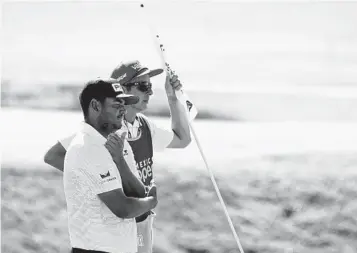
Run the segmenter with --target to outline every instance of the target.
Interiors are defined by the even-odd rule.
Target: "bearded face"
[[[106,134],[107,135],[116,131],[122,127],[122,123],[124,116],[126,112],[123,101],[118,100],[114,98],[106,98],[103,103],[102,108],[99,115],[97,119],[97,125],[98,125],[101,132]]]

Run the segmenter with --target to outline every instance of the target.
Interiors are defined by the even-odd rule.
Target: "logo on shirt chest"
[[[141,234],[137,236],[138,246],[143,247],[144,245],[143,234],[142,236]]]
[[[189,112],[190,112],[193,106],[193,105],[190,101],[186,100],[186,104]]]

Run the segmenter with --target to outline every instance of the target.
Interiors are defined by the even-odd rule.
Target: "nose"
[[[118,109],[117,113],[117,117],[119,118],[123,116],[122,115],[126,114],[127,110],[126,111],[126,107],[122,106]]]
[[[147,92],[147,93],[149,96],[153,95],[153,90],[150,88]]]

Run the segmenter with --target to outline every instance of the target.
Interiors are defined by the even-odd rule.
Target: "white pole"
[[[188,119],[189,124],[192,132],[196,141],[197,146],[204,161],[207,170],[208,170],[209,174],[217,195],[219,199],[227,219],[238,247],[240,252],[240,253],[244,253],[244,251],[231,219],[219,189],[215,180],[213,172],[210,168],[201,146],[192,121]],[[168,71],[169,66],[166,60],[165,51],[163,44],[160,43],[159,36],[158,34],[154,32],[153,27],[149,25],[152,35],[155,36],[155,41],[160,52],[159,52],[161,59],[163,65],[166,66],[165,70]],[[144,9],[144,5],[143,4],[139,5]]]
[[[198,146],[199,150],[204,161],[207,169],[210,175],[210,177],[218,197],[220,201],[231,229],[236,242],[239,249],[241,253],[244,253],[244,251],[234,227],[232,222],[225,204],[218,187],[215,180],[213,172],[210,168],[208,164],[207,160],[205,156],[202,148],[199,141],[194,128],[193,124],[194,123],[189,121],[190,123],[190,127],[195,138],[197,146]]]

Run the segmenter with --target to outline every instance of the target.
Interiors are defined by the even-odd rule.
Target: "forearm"
[[[44,162],[49,165],[50,165],[59,170],[63,172],[64,170],[64,159],[60,158],[61,157],[56,157],[50,158],[45,156]]]
[[[51,163],[53,164],[49,164],[52,166],[62,172],[64,171],[64,163],[62,161],[58,161],[56,160]]]
[[[44,157],[44,161],[45,163],[50,165],[63,172],[64,168],[64,161],[66,153],[66,149],[64,148],[60,142],[58,142],[50,148],[46,153]]]
[[[127,213],[126,218],[134,218],[142,215],[148,212],[152,209],[157,205],[157,200],[153,197],[149,196],[151,197],[139,198],[127,198],[126,203],[127,209]]]
[[[120,174],[122,181],[123,186],[125,191],[129,192],[134,194],[134,196],[128,196],[131,197],[135,197],[142,198],[146,196],[145,186],[144,185],[134,174],[130,169],[123,157],[122,157],[115,159],[115,163],[120,173]]]
[[[169,109],[170,109],[171,117],[171,126],[173,130],[177,136],[180,140],[188,145],[191,141],[190,129],[189,124],[188,117],[186,116],[186,112],[184,107],[183,106],[176,97],[168,97]]]

